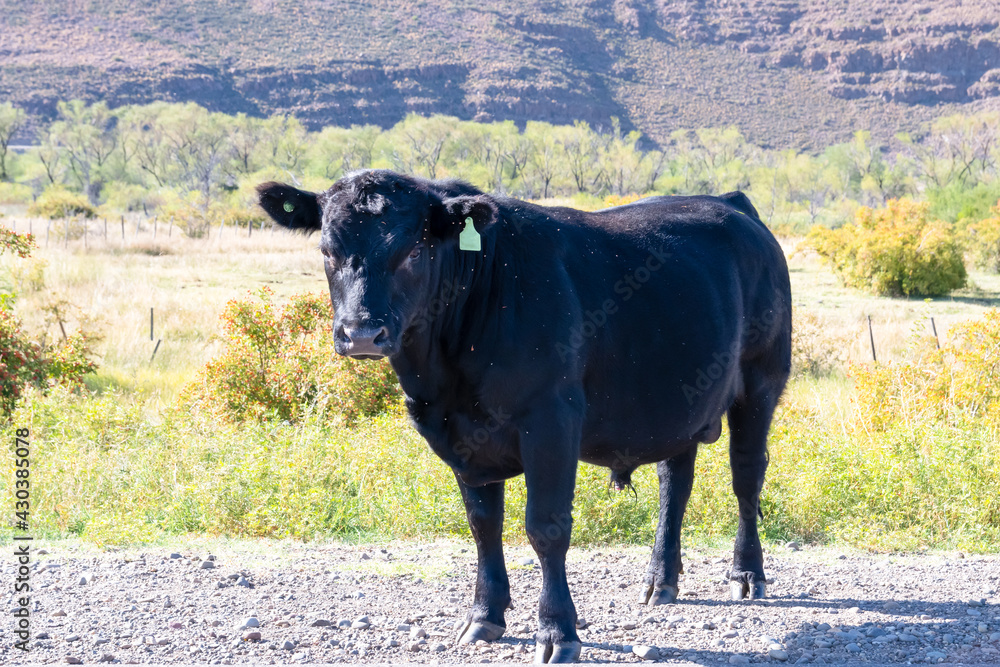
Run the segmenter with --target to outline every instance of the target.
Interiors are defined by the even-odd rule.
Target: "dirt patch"
[[[514,609],[507,612],[507,632],[498,642],[455,646],[455,631],[471,603],[476,564],[474,544],[457,541],[356,546],[249,543],[97,554],[57,542],[32,561],[32,638],[30,653],[15,650],[12,624],[0,630],[0,664],[80,661],[123,663],[199,662],[212,664],[345,662],[356,663],[428,663],[531,662],[541,575],[529,547],[507,548]],[[639,655],[663,662],[708,664],[781,663],[997,663],[1000,659],[1000,557],[941,554],[910,556],[845,555],[826,549],[775,547],[765,553],[769,600],[730,602],[725,578],[731,556],[723,550],[687,549],[679,603],[654,608],[638,604],[649,548],[573,549],[568,564],[570,584],[582,623],[583,662],[643,662]],[[15,572],[9,560],[4,575],[11,580]]]

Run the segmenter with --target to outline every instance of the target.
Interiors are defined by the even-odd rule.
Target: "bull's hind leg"
[[[687,452],[657,463],[657,470],[659,478],[660,498],[659,520],[651,559],[645,579],[646,587],[641,599],[642,603],[655,605],[675,603],[678,593],[678,576],[684,571],[681,559],[680,533],[684,513],[692,488],[697,447],[692,447]]]
[[[771,420],[785,381],[777,382],[755,370],[744,370],[745,393],[728,410],[728,419],[730,434],[730,461],[733,478],[733,489],[738,502],[739,520],[734,550],[734,563],[730,578],[731,597],[735,600],[746,598],[755,599],[765,597],[765,575],[763,569],[763,556],[757,528],[757,519],[760,512],[759,499],[768,462],[766,442]]]
[[[473,643],[478,640],[491,641],[502,636],[506,628],[504,613],[511,603],[509,584],[502,548],[502,529],[504,517],[504,483],[500,482],[478,487],[469,487],[456,477],[466,509],[469,526],[477,546],[478,558],[478,572],[473,607],[458,635],[458,643]]]

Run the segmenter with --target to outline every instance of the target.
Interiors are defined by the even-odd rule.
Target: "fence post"
[[[155,241],[157,234],[157,225],[158,217],[154,215],[153,228],[153,240]]]
[[[936,328],[934,317],[930,317],[931,327],[932,325],[932,331],[936,341],[936,348],[940,350],[940,343],[938,335]]]
[[[125,239],[125,226],[124,215],[122,215],[121,218],[121,236],[123,243]]]
[[[869,314],[867,317],[870,337],[871,349],[873,357],[873,362],[877,362],[876,353],[873,334],[872,327],[871,317]]]

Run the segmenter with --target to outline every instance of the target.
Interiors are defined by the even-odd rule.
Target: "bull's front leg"
[[[674,603],[677,599],[679,574],[683,572],[680,537],[683,518],[693,485],[697,447],[691,447],[688,451],[658,463],[657,467],[660,485],[660,513],[651,560],[645,579],[646,586],[640,602],[655,605]]]
[[[543,409],[539,406],[521,425],[521,451],[527,490],[526,529],[529,540],[539,558],[543,579],[538,612],[539,628],[536,637],[535,663],[564,663],[578,661],[582,646],[576,630],[577,615],[568,586],[565,562],[570,541],[572,521],[571,514],[581,430],[581,419],[576,406],[582,405],[582,399],[571,402],[556,401]]]
[[[502,547],[502,529],[504,517],[504,482],[499,482],[477,487],[469,487],[456,476],[465,506],[469,525],[477,547],[478,557],[478,570],[473,607],[458,635],[458,643],[473,643],[478,640],[491,641],[500,638],[506,630],[504,613],[511,603],[508,576],[505,565]]]

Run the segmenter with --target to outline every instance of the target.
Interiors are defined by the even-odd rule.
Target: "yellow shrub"
[[[620,206],[632,203],[641,199],[644,195],[634,194],[621,195],[611,194],[604,198],[604,206],[609,207]]]
[[[29,215],[54,219],[81,216],[87,218],[93,218],[96,214],[95,209],[84,194],[72,192],[61,186],[53,186],[45,190],[28,208]]]
[[[950,331],[941,348],[937,349],[926,339],[913,346],[914,361],[894,364],[852,367],[851,374],[856,381],[857,419],[863,430],[883,431],[893,424],[929,421],[957,425],[972,423],[983,426],[995,432],[1000,431],[1000,311],[991,308],[982,318],[957,324]]]
[[[1000,201],[993,210],[995,214],[991,217],[969,225],[965,232],[967,246],[977,266],[986,270],[996,273],[1000,273]]]
[[[964,286],[967,278],[961,245],[951,228],[942,222],[928,220],[929,204],[900,199],[889,201],[884,209],[859,208],[853,222],[834,230],[816,226],[810,232],[805,242],[829,262],[847,285],[868,290],[880,295],[941,295]]]

